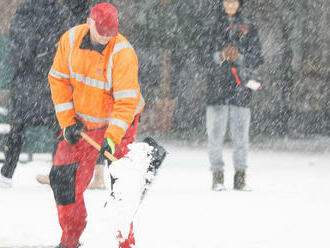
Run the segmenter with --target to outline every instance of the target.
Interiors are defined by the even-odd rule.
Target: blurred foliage
[[[266,0],[250,0],[244,2],[241,13],[257,25],[262,44],[265,63],[258,70],[263,76],[263,89],[254,95],[252,111],[251,136],[256,137],[261,135],[274,136],[305,136],[317,134],[330,135],[330,87],[328,82],[330,75],[330,34],[328,30],[330,23],[330,10],[328,1],[322,0],[280,0],[276,1]],[[107,1],[118,7],[120,30],[132,43],[139,57],[141,90],[147,102],[146,109],[151,107],[157,98],[161,97],[162,49],[168,49],[171,55],[169,68],[170,74],[170,98],[177,98],[177,105],[174,116],[171,133],[187,139],[194,139],[205,138],[205,100],[204,93],[208,68],[201,63],[201,52],[209,41],[202,36],[202,31],[215,17],[219,0],[112,0]],[[4,48],[1,44],[0,49],[0,65],[2,69]],[[10,75],[0,69],[0,78]],[[4,43],[1,35],[0,44]],[[91,3],[101,2],[96,0]]]
[[[39,127],[30,127],[26,129],[25,138],[26,136],[22,149],[23,152],[34,153],[52,153],[53,149],[53,144],[54,140],[52,131],[50,131],[47,127],[41,126],[37,126]]]
[[[327,31],[330,21],[330,8],[325,0],[305,0],[301,1],[285,0],[274,1],[266,0],[259,0],[245,1],[241,10],[242,14],[257,25],[263,48],[265,63],[259,70],[264,79],[263,90],[254,94],[254,104],[252,108],[252,119],[251,132],[252,136],[265,135],[280,135],[301,136],[319,134],[329,135],[330,121],[329,107],[330,91],[328,84],[330,57],[328,52],[330,48],[330,35]],[[161,70],[159,49],[166,48],[171,50],[171,91],[172,97],[179,97],[172,131],[188,137],[198,133],[205,134],[205,101],[203,93],[208,68],[199,63],[200,56],[199,52],[208,44],[201,32],[216,15],[218,0],[192,0],[170,1],[166,4],[159,0],[134,1],[139,6],[135,26],[135,41],[140,50],[140,57],[149,54],[142,60],[141,73],[145,89],[151,95],[159,91],[159,77]],[[155,100],[155,96],[149,97],[147,93],[147,102]]]
[[[12,70],[8,64],[8,58],[10,50],[9,38],[8,35],[4,34],[0,34],[0,89],[9,89],[10,80],[12,79]]]

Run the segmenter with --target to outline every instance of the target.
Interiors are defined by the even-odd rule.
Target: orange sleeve
[[[122,50],[115,54],[113,60],[112,80],[114,104],[110,119],[110,123],[105,133],[105,137],[109,137],[113,140],[115,144],[119,144],[126,131],[133,121],[134,118],[137,113],[141,112],[144,106],[144,101],[140,91],[140,87],[138,81],[138,60],[134,50],[130,47]]]
[[[71,49],[69,39],[69,35],[67,31],[60,39],[58,48],[54,58],[53,64],[50,71],[48,75],[48,80],[50,85],[53,103],[54,103],[57,118],[62,129],[75,123],[74,119],[75,115],[72,99],[72,87],[70,83],[70,78],[69,57]]]

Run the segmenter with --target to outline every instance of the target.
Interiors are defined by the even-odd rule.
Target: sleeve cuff
[[[225,61],[221,58],[220,53],[220,52],[215,52],[213,55],[213,59],[215,63],[220,65]]]

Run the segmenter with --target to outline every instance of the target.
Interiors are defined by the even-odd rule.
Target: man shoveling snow
[[[106,3],[95,4],[92,10],[86,24],[76,26],[64,33],[60,40],[53,64],[48,77],[57,118],[62,130],[62,139],[59,144],[50,174],[50,184],[53,191],[58,213],[59,222],[62,229],[62,236],[58,248],[76,248],[79,244],[80,237],[86,226],[87,213],[84,200],[84,193],[92,178],[96,161],[98,156],[98,151],[80,136],[82,131],[93,139],[96,143],[101,144],[101,154],[108,152],[113,155],[119,149],[123,149],[122,155],[128,150],[127,145],[134,141],[139,115],[145,104],[138,81],[138,61],[135,51],[125,37],[118,32],[118,11],[113,5]]]

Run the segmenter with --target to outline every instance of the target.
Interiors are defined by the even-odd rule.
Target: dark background
[[[263,89],[254,94],[252,110],[251,136],[252,142],[274,137],[305,138],[318,136],[326,137],[330,136],[330,106],[329,71],[330,59],[329,55],[330,41],[330,2],[323,0],[247,0],[242,7],[242,13],[257,25],[263,49],[265,64],[260,67],[259,71],[263,78]],[[113,3],[118,9],[120,14],[120,32],[130,40],[140,59],[140,83],[147,105],[142,117],[140,133],[151,132],[167,137],[188,140],[202,141],[206,140],[205,125],[205,102],[204,93],[208,69],[199,63],[198,51],[204,47],[207,41],[200,36],[202,30],[215,16],[215,5],[219,4],[219,0],[116,0],[107,2]],[[0,4],[1,11],[5,16],[0,22],[1,41],[0,82],[1,88],[5,90],[9,81],[10,70],[4,60],[8,45],[6,38],[9,20],[19,1],[2,0]],[[5,91],[1,91],[1,105],[6,104]],[[100,1],[92,1],[93,4]]]

